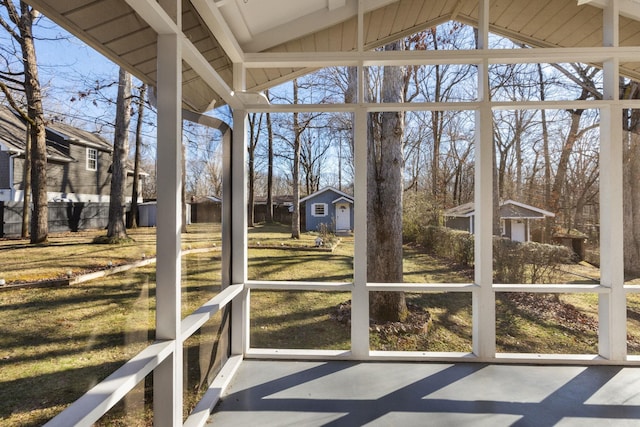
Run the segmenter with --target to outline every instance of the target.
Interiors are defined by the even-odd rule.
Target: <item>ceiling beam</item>
[[[242,62],[244,55],[243,51],[220,11],[217,4],[213,4],[208,0],[191,0],[191,2],[203,20],[222,48],[229,57],[232,62],[237,63]]]
[[[620,13],[620,15],[637,20],[640,20],[640,0],[617,0]],[[577,5],[581,6],[586,4],[598,7],[602,9],[607,7],[609,1],[617,1],[615,0],[577,0]]]
[[[130,7],[137,13],[159,34],[179,34],[181,38],[182,50],[182,59],[191,66],[196,73],[232,108],[238,108],[243,105],[237,98],[232,96],[232,90],[223,79],[209,63],[188,38],[182,32],[165,11],[154,0],[126,0]]]
[[[252,40],[241,45],[245,52],[260,52],[289,41],[332,26],[341,22],[346,21],[357,16],[358,10],[358,0],[342,0],[337,2],[329,1],[328,7],[306,15],[282,25],[270,29],[257,34],[252,34]],[[368,12],[398,1],[399,0],[369,0],[364,3],[364,13]]]
[[[333,66],[354,66],[361,62],[365,65],[387,65],[392,66],[413,65],[458,64],[480,63],[484,60],[498,64],[525,63],[536,63],[540,62],[553,63],[566,62],[566,58],[570,57],[576,61],[599,63],[606,61],[613,55],[618,56],[622,62],[635,62],[640,55],[640,47],[634,46],[623,47],[594,47],[506,49],[451,50],[429,51],[429,55],[425,55],[423,51],[380,52],[375,51],[353,52],[317,52],[297,53],[281,52],[259,53],[247,53],[244,64],[245,68],[317,68]]]

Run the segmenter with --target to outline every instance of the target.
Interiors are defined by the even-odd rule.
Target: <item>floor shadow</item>
[[[302,362],[245,361],[238,376],[211,419],[214,426],[242,425],[280,426],[284,425],[329,426],[395,425],[400,426],[423,425],[487,425],[537,426],[568,425],[618,425],[625,422],[632,426],[640,422],[640,407],[634,385],[640,378],[640,369],[609,366],[584,367],[492,365],[473,363],[439,364],[412,363]],[[252,364],[243,372],[246,363]]]

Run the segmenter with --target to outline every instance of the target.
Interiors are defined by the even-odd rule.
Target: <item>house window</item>
[[[318,217],[323,217],[327,215],[327,204],[323,203],[317,203],[312,205],[312,212],[313,216]]]
[[[87,155],[86,166],[87,170],[94,171],[98,170],[97,169],[98,153],[96,149],[92,148],[87,148]]]

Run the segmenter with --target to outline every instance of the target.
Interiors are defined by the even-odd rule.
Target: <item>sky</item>
[[[71,101],[79,99],[78,92],[85,92],[94,85],[97,80],[107,84],[117,81],[118,66],[49,20],[45,17],[41,17],[34,29],[36,37],[36,53],[38,61],[41,85],[45,88],[45,106],[50,112],[64,115],[71,124],[91,130],[97,130],[106,121],[111,121],[109,110],[115,111],[115,105],[112,109],[102,100],[106,98],[116,99],[116,86],[106,90],[99,96],[95,96],[86,101]],[[91,129],[92,122],[97,129]]]

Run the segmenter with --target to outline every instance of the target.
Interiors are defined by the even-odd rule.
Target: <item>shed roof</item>
[[[526,204],[511,200],[505,200],[500,203],[500,219],[541,219],[547,217],[555,217],[554,213]],[[475,213],[475,209],[473,201],[449,209],[444,212],[444,216],[449,217],[472,217]]]
[[[479,3],[475,0],[306,0],[302,2],[295,0],[183,0],[182,4],[183,106],[195,112],[205,112],[220,104],[233,103],[233,63],[247,64],[246,89],[252,91],[264,90],[312,70],[308,62],[319,57],[316,52],[354,52],[357,48],[358,3],[362,1],[365,50],[381,46],[391,41],[450,20],[477,26]],[[153,86],[157,78],[157,58],[156,49],[158,33],[169,31],[177,26],[155,0],[26,0],[56,22],[143,81]],[[511,0],[491,2],[489,21],[491,31],[535,47],[594,47],[603,45],[603,9],[608,0]],[[620,1],[620,46],[640,46],[640,3],[630,0]],[[640,61],[621,62],[620,74],[640,80]],[[344,56],[344,63],[357,63],[357,55]],[[267,56],[254,56],[258,53],[271,53]],[[289,55],[287,61],[282,60],[285,53]]]
[[[340,198],[344,198],[353,203],[353,197],[343,192],[332,187],[326,187],[318,191],[308,195],[300,200],[300,204],[306,201],[314,198],[328,191],[330,191],[340,196]],[[333,203],[337,202],[337,200],[333,202]]]

